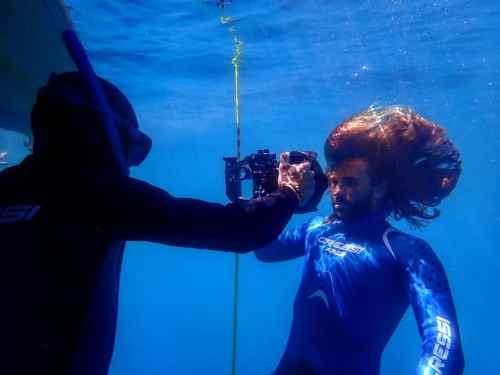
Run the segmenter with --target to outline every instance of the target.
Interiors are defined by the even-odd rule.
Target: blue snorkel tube
[[[75,33],[71,30],[63,30],[61,37],[71,57],[79,71],[82,75],[87,89],[94,99],[96,104],[101,108],[100,115],[107,139],[113,155],[114,161],[120,173],[126,176],[129,176],[129,168],[126,161],[119,132],[115,123],[109,114],[113,113],[103,89],[96,75],[84,50]]]

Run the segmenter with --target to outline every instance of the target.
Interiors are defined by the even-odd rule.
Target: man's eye
[[[331,182],[330,184],[330,188],[336,188],[338,186],[338,182]]]

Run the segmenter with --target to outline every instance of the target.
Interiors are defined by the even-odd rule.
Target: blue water
[[[315,149],[321,154],[325,137],[341,120],[374,104],[404,104],[444,126],[462,152],[464,170],[457,189],[441,204],[442,216],[419,234],[435,248],[447,271],[459,317],[468,375],[500,374],[498,361],[500,329],[500,305],[499,122],[499,1],[423,0],[410,1],[365,0],[251,1],[235,0],[223,9],[215,6],[215,1],[155,0],[66,0],[79,35],[98,74],[122,88],[134,105],[142,128],[155,139],[150,158],[132,173],[175,194],[226,203],[222,156],[236,156],[234,68],[231,62],[236,44],[228,26],[232,26],[244,45],[240,70],[242,145],[243,156],[265,147],[276,153],[292,149]],[[127,248],[123,267],[117,340],[110,374],[231,374],[233,322],[234,254],[165,247],[143,243],[130,243]],[[290,324],[293,299],[301,274],[302,260],[276,264],[259,264],[251,254],[240,257],[237,357],[237,375],[268,374],[274,369],[284,349]],[[411,374],[419,358],[420,339],[410,310],[384,353],[382,375]],[[331,211],[327,196],[319,208],[324,214]],[[221,15],[236,19],[228,25],[221,25]],[[296,216],[290,225],[306,221],[307,215]]]

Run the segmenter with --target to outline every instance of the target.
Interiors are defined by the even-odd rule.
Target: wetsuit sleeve
[[[99,192],[103,191],[103,184],[109,184],[107,196],[100,199],[105,209],[97,208],[99,218],[105,231],[114,235],[118,239],[155,242],[173,246],[230,251],[241,253],[260,248],[276,238],[285,227],[299,204],[298,198],[291,189],[284,187],[265,197],[251,200],[242,205],[232,203],[225,205],[187,198],[176,198],[165,191],[139,180],[128,178],[124,180],[100,183]]]
[[[444,269],[437,256],[426,242],[413,236],[403,240],[408,242],[405,247],[408,251],[402,257],[405,263],[405,282],[409,295],[410,302],[417,322],[419,332],[423,341],[421,357],[415,374],[422,375],[461,375],[464,367],[464,361],[457,318],[451,293]]]
[[[295,228],[284,231],[275,241],[264,247],[255,251],[254,253],[257,259],[264,262],[276,262],[285,261],[298,258],[305,255],[305,233],[309,223],[307,223]]]

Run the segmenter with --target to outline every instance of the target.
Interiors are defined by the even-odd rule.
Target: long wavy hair
[[[364,111],[345,120],[331,132],[326,141],[324,149],[328,171],[341,161],[359,158],[365,158],[372,166],[371,176],[374,183],[384,181],[388,183],[387,203],[392,209],[392,216],[397,220],[406,219],[414,227],[423,227],[432,219],[438,217],[440,212],[436,207],[455,187],[461,172],[460,152],[446,136],[446,130],[437,124],[422,117],[410,108],[401,106],[370,107]]]

